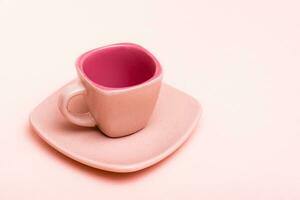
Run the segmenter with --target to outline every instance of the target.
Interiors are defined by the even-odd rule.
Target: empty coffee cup
[[[127,43],[121,43],[107,46],[95,49],[88,52],[79,57],[76,63],[76,67],[79,77],[78,81],[71,84],[60,94],[58,105],[59,109],[66,119],[75,124],[81,126],[92,127],[96,126],[106,135],[112,137],[119,137],[128,135],[136,132],[144,128],[147,124],[154,108],[158,97],[162,78],[162,70],[161,66],[155,57],[148,51],[139,45]],[[68,108],[70,100],[77,95],[83,95],[85,101],[88,108],[89,112],[85,113],[72,113]]]

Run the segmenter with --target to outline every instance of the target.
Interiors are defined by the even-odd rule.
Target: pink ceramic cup
[[[80,126],[92,127],[96,126],[106,135],[112,137],[119,137],[128,135],[137,132],[145,127],[155,106],[158,96],[162,79],[162,69],[158,61],[152,54],[142,47],[135,44],[125,43],[121,43],[98,48],[85,53],[78,58],[76,64],[79,80],[65,88],[59,97],[58,106],[63,116],[71,122]],[[69,103],[72,97],[83,94],[87,105],[89,112],[80,114],[70,112],[68,108]]]

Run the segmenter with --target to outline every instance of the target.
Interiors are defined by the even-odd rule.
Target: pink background
[[[300,199],[300,53],[300,3],[296,0],[257,0],[251,1],[223,0],[145,1],[76,1],[0,0],[0,72],[1,109],[0,120],[1,124],[0,149],[0,199],[52,199],[204,199],[208,200],[219,199],[293,200]],[[155,166],[137,173],[119,175],[90,168],[62,156],[39,139],[28,126],[28,116],[32,109],[52,92],[76,76],[74,65],[76,57],[87,50],[111,43],[128,41],[141,44],[155,54],[163,65],[165,72],[165,81],[197,98],[203,104],[204,112],[198,129],[187,143],[171,157]]]

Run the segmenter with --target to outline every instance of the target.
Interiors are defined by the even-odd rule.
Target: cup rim
[[[144,87],[148,85],[150,85],[161,80],[162,78],[162,68],[159,62],[154,56],[154,55],[147,50],[143,47],[139,45],[132,43],[116,43],[93,49],[84,53],[80,56],[77,59],[75,65],[76,65],[76,69],[80,78],[83,82],[86,82],[94,88],[103,92],[108,93],[113,93],[124,92]],[[141,83],[132,86],[120,87],[110,87],[99,84],[89,79],[83,70],[83,63],[88,57],[97,52],[101,51],[105,49],[115,47],[119,47],[117,46],[121,46],[133,48],[144,52],[145,53],[154,61],[155,65],[155,71],[152,77],[145,81]]]

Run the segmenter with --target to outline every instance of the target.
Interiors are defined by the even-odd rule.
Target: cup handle
[[[59,97],[58,102],[58,107],[63,116],[71,122],[77,125],[82,126],[89,127],[93,127],[97,124],[90,112],[80,114],[72,113],[70,112],[68,108],[69,102],[73,97],[79,95],[83,95],[87,92],[85,88],[79,80],[78,80],[74,82],[73,82],[64,88]]]

